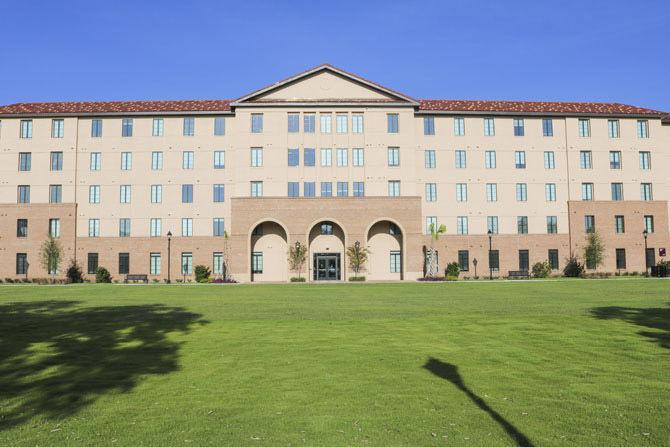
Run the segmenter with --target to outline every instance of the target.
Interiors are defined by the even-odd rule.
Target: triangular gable
[[[321,104],[334,103],[373,103],[418,105],[417,101],[412,98],[329,65],[322,65],[246,95],[233,102],[230,106],[286,103],[317,103]]]

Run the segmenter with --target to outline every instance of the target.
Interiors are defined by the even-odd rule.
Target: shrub
[[[213,283],[218,284],[222,284],[226,283],[229,284],[233,284],[237,283],[237,281],[231,278],[217,278],[213,280]]]
[[[105,268],[101,266],[97,268],[96,273],[96,283],[110,283],[112,282],[112,278],[110,272]]]
[[[447,277],[458,277],[460,273],[460,269],[458,263],[456,262],[452,262],[447,265],[445,272]]]
[[[294,283],[297,282],[305,282],[306,280],[306,278],[302,277],[291,277],[290,280],[290,282]]]
[[[417,281],[428,282],[437,282],[446,281],[446,279],[445,277],[437,276],[425,276],[427,277],[418,278]]]
[[[532,269],[532,273],[533,277],[538,278],[546,278],[550,275],[552,270],[550,264],[546,261],[538,262],[533,265]]]
[[[580,263],[576,257],[572,256],[573,257],[568,258],[562,274],[566,277],[582,277],[584,274],[584,265]]]
[[[207,266],[203,265],[196,265],[195,268],[195,278],[198,283],[207,283],[209,278],[211,274],[211,270]]]
[[[349,279],[347,280],[354,282],[362,282],[366,280],[366,277],[364,276],[352,276],[354,277],[349,277]]]
[[[83,278],[82,271],[80,267],[73,258],[66,274],[68,283],[83,283]]]

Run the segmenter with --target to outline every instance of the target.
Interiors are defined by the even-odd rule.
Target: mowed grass
[[[488,283],[222,286],[0,286],[0,445],[35,446],[74,445],[142,446],[229,445],[241,446],[410,445],[508,446],[512,445],[661,446],[670,443],[670,280],[608,280],[603,281],[499,282]]]

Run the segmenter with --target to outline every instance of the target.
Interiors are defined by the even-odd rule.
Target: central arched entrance
[[[398,224],[389,220],[382,220],[374,223],[368,228],[367,235],[367,245],[369,250],[368,279],[373,280],[402,280],[404,268],[403,255],[403,232]]]
[[[323,220],[314,224],[310,229],[308,238],[309,252],[310,277],[312,281],[337,281],[345,279],[345,251],[346,237],[343,228],[337,223],[331,220]]]
[[[288,235],[284,226],[274,221],[267,220],[257,223],[253,228],[250,235],[251,258],[250,259],[250,280],[258,282],[262,281],[285,282],[288,280],[288,264],[287,260],[288,242]]]

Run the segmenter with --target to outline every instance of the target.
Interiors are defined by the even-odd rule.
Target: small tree
[[[297,273],[299,279],[301,276],[307,257],[307,247],[296,240],[296,243],[289,248],[288,260],[289,264],[289,269],[293,272]]]
[[[460,268],[458,263],[456,262],[452,262],[447,265],[446,272],[446,276],[449,277],[457,278],[459,276],[460,272]]]
[[[230,278],[229,270],[230,256],[230,242],[228,233],[224,229],[223,238],[223,277],[224,281]]]
[[[368,248],[362,247],[359,241],[356,241],[352,246],[348,247],[346,253],[349,260],[349,265],[354,273],[354,279],[358,276],[359,272],[364,269],[365,264],[368,260],[368,256],[370,252]]]
[[[551,266],[547,260],[542,262],[538,262],[533,265],[532,270],[533,277],[538,278],[547,278],[551,273]]]
[[[42,244],[40,252],[41,256],[41,262],[44,269],[52,276],[52,280],[55,279],[58,270],[62,259],[62,249],[60,244],[57,239],[49,235],[48,239]]]
[[[584,266],[578,260],[575,256],[571,256],[567,261],[562,274],[566,277],[579,277],[583,276],[584,272]]]
[[[194,270],[196,282],[200,283],[204,283],[209,282],[209,278],[211,274],[211,270],[207,266],[203,265],[196,265]]]
[[[72,259],[71,263],[66,273],[67,279],[69,283],[83,283],[83,276],[82,271],[80,267],[74,259]]]
[[[604,245],[601,238],[598,233],[595,231],[587,235],[587,244],[584,250],[584,258],[587,269],[595,269],[603,263],[604,253]]]
[[[104,267],[101,266],[97,268],[96,273],[96,283],[110,283],[112,282],[112,278],[110,272]]]
[[[431,277],[436,276],[439,270],[439,265],[437,251],[435,245],[438,240],[440,235],[446,233],[446,226],[443,224],[438,227],[435,224],[431,223],[429,229],[430,229],[431,237],[430,247],[426,250],[426,272],[427,276]]]

